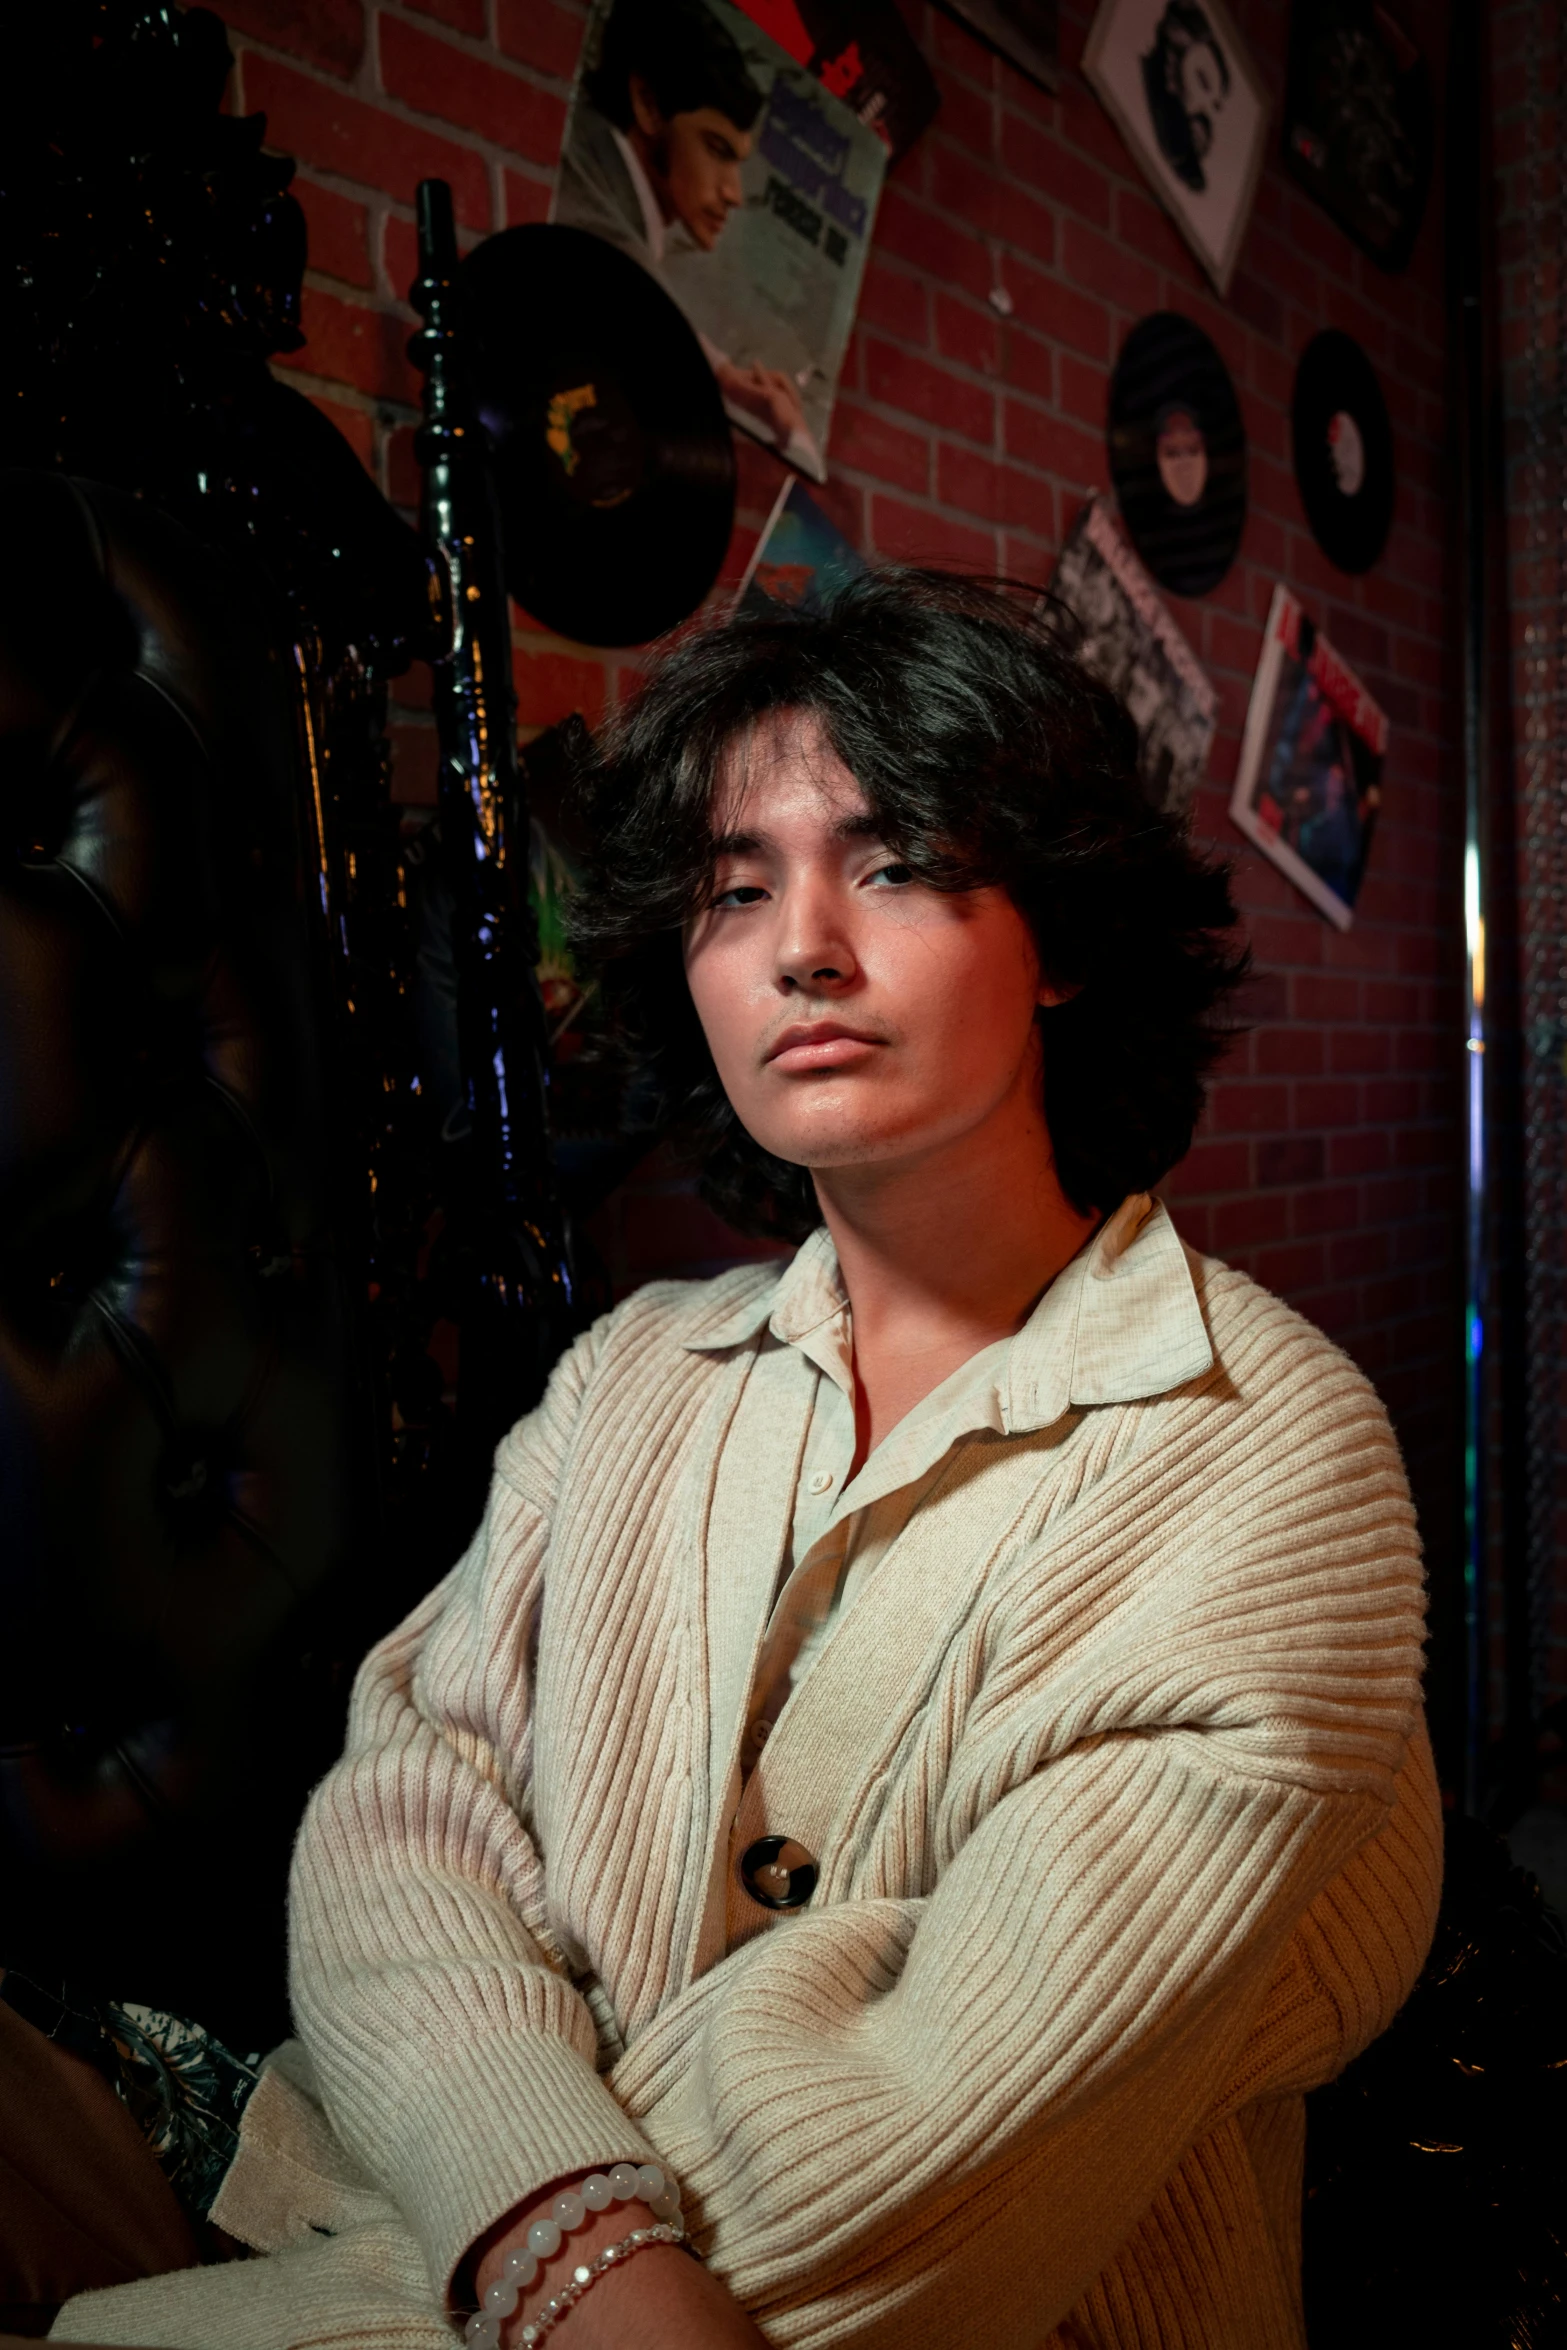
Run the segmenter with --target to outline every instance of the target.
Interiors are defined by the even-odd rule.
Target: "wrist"
[[[602,2258],[622,2247],[625,2258],[660,2245],[677,2246],[684,2241],[678,2187],[656,2166],[621,2163],[568,2185],[548,2190],[505,2219],[484,2244],[473,2276],[478,2313],[468,2321],[464,2338],[479,2350],[511,2350],[514,2344],[532,2345],[534,2322],[544,2317],[547,2332],[561,2313],[562,2294],[569,2304],[586,2293],[615,2261]]]

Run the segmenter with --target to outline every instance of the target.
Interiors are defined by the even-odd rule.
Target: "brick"
[[[347,301],[325,290],[305,286],[301,322],[307,340],[300,351],[283,355],[278,364],[382,398],[416,406],[419,382],[405,354],[409,328],[403,320],[367,304]]]
[[[564,98],[498,64],[492,55],[475,53],[397,17],[383,14],[379,20],[380,68],[386,92],[415,111],[436,116],[517,155],[551,166],[557,162],[566,110]]]
[[[314,80],[277,61],[252,54],[245,59],[244,87],[247,106],[267,113],[267,145],[358,185],[380,189],[411,208],[421,178],[445,178],[452,186],[455,216],[468,226],[487,232],[492,223],[487,168],[479,152],[395,117],[382,108]]]
[[[866,388],[873,400],[974,440],[990,442],[994,429],[994,398],[989,390],[874,338],[866,343]]]
[[[504,173],[505,222],[507,226],[525,225],[543,222],[548,218],[552,192],[551,178],[544,175],[532,175],[507,168]]]
[[[831,464],[871,474],[879,480],[921,495],[930,488],[930,444],[927,436],[901,427],[840,395],[833,412],[830,447]]]
[[[358,71],[365,50],[365,11],[361,0],[223,0],[222,21],[232,31],[251,36],[296,58],[347,79]],[[249,94],[247,73],[247,104],[252,108],[259,102]]]
[[[939,356],[978,373],[997,375],[1001,367],[1002,324],[995,311],[938,291],[935,297],[935,340]]]
[[[419,14],[427,16],[460,33],[482,39],[487,35],[486,0],[402,0],[402,4]]]
[[[308,240],[307,267],[352,286],[368,289],[373,283],[369,251],[368,212],[365,205],[297,175],[292,190],[305,213]]]
[[[1060,407],[1068,415],[1097,432],[1104,431],[1107,416],[1108,378],[1103,369],[1080,360],[1070,353],[1062,353],[1058,373]]]
[[[1047,539],[1055,536],[1055,498],[1048,483],[965,448],[944,441],[937,449],[937,493],[941,502],[983,521],[1008,524]]]
[[[568,82],[575,73],[582,36],[582,20],[550,0],[497,0],[496,28],[500,49],[507,58]]]
[[[1289,1126],[1289,1090],[1281,1083],[1219,1082],[1212,1088],[1209,1097],[1209,1118],[1214,1131],[1221,1133],[1278,1131]]]
[[[1085,488],[1107,487],[1108,469],[1103,441],[1065,420],[1051,416],[1010,399],[1005,404],[1005,446],[1009,454],[1030,465]]]
[[[995,145],[996,110],[991,94],[973,89],[950,78],[942,89],[940,110],[933,128],[942,142],[951,141],[978,157],[991,159]]]
[[[925,346],[929,339],[929,291],[923,277],[906,268],[894,267],[873,249],[862,283],[857,315],[862,322],[913,346]]]
[[[871,500],[871,533],[875,553],[885,559],[950,565],[980,572],[993,571],[995,562],[994,534],[979,531],[880,493]]]
[[[513,648],[513,669],[519,725],[547,727],[578,711],[591,727],[601,719],[605,702],[606,674],[604,661],[562,653],[553,649],[519,645]]]
[[[1001,371],[1004,379],[1012,388],[1052,405],[1056,398],[1058,355],[1050,345],[1019,329],[1010,321],[1003,335]]]
[[[1013,316],[1018,324],[1103,363],[1109,359],[1112,337],[1110,315],[1103,303],[1062,280],[1014,259],[1009,261],[1002,275],[1014,305]]]
[[[1038,125],[1009,112],[1004,118],[1001,151],[1005,167],[1058,205],[1103,229],[1109,227],[1111,207],[1109,181],[1102,168],[1053,137],[1044,134]]]
[[[1324,1253],[1320,1242],[1310,1241],[1263,1250],[1255,1261],[1254,1276],[1264,1287],[1282,1295],[1320,1283],[1324,1277]]]
[[[1202,1139],[1194,1143],[1166,1180],[1166,1186],[1175,1186],[1183,1195],[1188,1192],[1211,1194],[1250,1188],[1252,1178],[1252,1145],[1246,1141]]]
[[[1128,314],[1129,320],[1161,307],[1159,271],[1155,267],[1082,222],[1067,218],[1062,228],[1062,265],[1069,281]]]
[[[982,238],[914,199],[907,189],[895,183],[885,188],[876,219],[875,236],[880,249],[904,260],[931,278],[962,287],[984,300],[995,282],[991,257]]]
[[[1321,1076],[1325,1060],[1323,1034],[1319,1029],[1285,1026],[1257,1033],[1253,1039],[1254,1066],[1260,1075]]]

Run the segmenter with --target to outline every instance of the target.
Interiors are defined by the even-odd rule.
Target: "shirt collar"
[[[652,263],[657,266],[664,258],[665,224],[654,190],[634,147],[617,126],[610,125],[612,137],[626,167],[640,206],[646,239]]]
[[[1130,1195],[1052,1283],[1008,1348],[999,1383],[1005,1432],[1018,1433],[1052,1424],[1071,1407],[1133,1401],[1163,1394],[1208,1370],[1214,1356],[1185,1250],[1164,1205],[1146,1193]],[[783,1343],[795,1345],[845,1304],[832,1242],[823,1226],[806,1240],[774,1286],[747,1300],[728,1320],[688,1346],[715,1352],[752,1341],[765,1329]]]

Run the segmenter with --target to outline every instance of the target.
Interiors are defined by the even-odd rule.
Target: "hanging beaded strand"
[[[556,2255],[565,2237],[585,2225],[589,2217],[614,2205],[640,2199],[654,2215],[655,2226],[635,2230],[588,2263],[577,2265],[569,2282],[522,2328],[517,2341],[530,2350],[607,2270],[656,2242],[691,2248],[682,2223],[679,2188],[657,2165],[618,2163],[607,2172],[590,2173],[576,2189],[567,2189],[555,2197],[546,2216],[531,2224],[525,2244],[508,2253],[501,2274],[486,2292],[482,2306],[464,2328],[464,2340],[474,2350],[498,2350],[502,2326],[515,2312],[523,2293],[536,2281],[542,2262]]]

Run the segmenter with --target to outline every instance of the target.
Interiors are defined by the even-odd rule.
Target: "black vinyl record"
[[[1195,324],[1175,312],[1158,312],[1140,321],[1128,336],[1115,367],[1109,394],[1108,450],[1111,472],[1125,525],[1137,551],[1157,581],[1173,593],[1193,597],[1209,591],[1226,575],[1238,549],[1246,518],[1246,440],[1234,387],[1217,348]]]
[[[1344,332],[1325,329],[1308,344],[1297,369],[1293,400],[1293,447],[1295,472],[1302,503],[1318,546],[1339,569],[1352,574],[1367,571],[1381,555],[1391,523],[1395,491],[1392,433],[1387,408],[1374,370],[1360,346]]]
[[[646,270],[607,242],[569,226],[525,225],[495,235],[469,253],[458,273],[476,404],[493,446],[495,483],[504,529],[508,588],[529,613],[564,636],[599,646],[640,644],[676,625],[698,607],[719,574],[732,532],[735,498],[734,446],[717,385],[699,340],[675,304]]]

